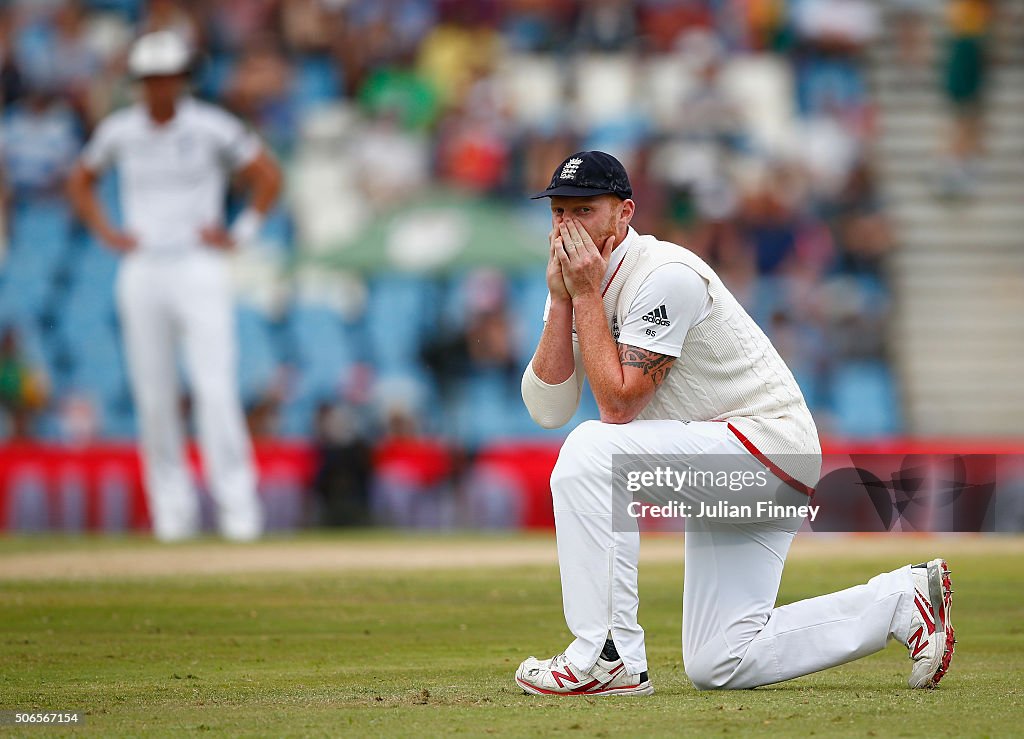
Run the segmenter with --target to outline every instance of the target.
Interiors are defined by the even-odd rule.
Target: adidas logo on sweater
[[[658,325],[665,326],[670,326],[665,305],[663,304],[662,306],[648,313],[642,317],[642,320]]]

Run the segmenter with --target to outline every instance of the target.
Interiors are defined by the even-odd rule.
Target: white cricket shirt
[[[200,229],[223,224],[226,189],[230,173],[252,161],[261,150],[261,141],[236,118],[222,109],[190,97],[179,100],[174,117],[161,125],[152,119],[143,105],[139,104],[114,112],[102,121],[83,151],[82,160],[87,168],[97,172],[114,165],[118,172],[124,230],[138,239],[140,251],[155,252],[190,249],[201,245]]]

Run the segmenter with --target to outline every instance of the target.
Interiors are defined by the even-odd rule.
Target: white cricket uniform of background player
[[[83,164],[95,173],[113,165],[118,170],[124,231],[137,238],[137,247],[121,259],[116,284],[116,296],[139,423],[147,492],[156,535],[162,539],[182,538],[197,532],[199,520],[198,500],[186,460],[179,404],[177,351],[180,346],[191,385],[205,474],[216,503],[221,533],[232,539],[251,539],[262,533],[262,513],[256,491],[256,474],[237,387],[233,305],[227,255],[201,242],[200,229],[222,224],[228,174],[250,163],[261,151],[261,141],[226,111],[186,96],[179,101],[172,119],[159,125],[141,104],[121,110],[104,119],[83,152]]]
[[[684,248],[638,235],[631,227],[628,236],[612,253],[605,279],[605,309],[617,342],[679,358],[638,419],[622,425],[586,421],[571,432],[564,443],[551,478],[565,618],[575,638],[565,652],[571,663],[586,672],[594,665],[610,633],[630,675],[647,671],[644,632],[638,622],[637,568],[640,538],[634,518],[628,531],[613,527],[612,458],[614,454],[661,455],[699,467],[701,457],[732,455],[737,459],[731,469],[772,470],[772,457],[797,463],[793,478],[776,466],[772,474],[793,484],[780,486],[785,505],[807,505],[807,495],[795,489],[814,484],[821,458],[816,432],[794,379],[769,342],[705,263]],[[882,649],[890,637],[906,640],[913,604],[910,567],[876,576],[865,585],[775,608],[785,557],[803,518],[733,521],[690,518],[686,521],[683,611],[683,649],[686,672],[698,688],[748,688],[789,679],[843,663]],[[685,405],[713,408],[718,397],[731,393],[767,410],[778,406],[779,416],[763,423],[771,430],[757,436],[759,419],[696,418],[683,414]],[[703,356],[708,357],[708,372],[723,371],[711,362],[735,360],[735,367],[747,365],[755,375],[740,392],[698,385]],[[733,324],[740,339],[735,346],[758,357],[753,364],[729,347],[715,347],[715,331]],[[622,287],[651,254],[661,261],[636,288],[631,300]],[[722,498],[722,489],[684,488],[680,500],[691,505]],[[727,494],[731,504],[755,504],[763,489],[752,487]],[[751,452],[749,437],[761,439],[774,453]],[[786,438],[795,439],[791,457],[784,455]],[[644,258],[628,260],[630,252],[643,251]],[[577,376],[583,372],[577,348]]]

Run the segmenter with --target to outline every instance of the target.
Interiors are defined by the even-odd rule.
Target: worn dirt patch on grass
[[[132,577],[189,576],[303,572],[403,571],[513,567],[557,564],[554,537],[539,535],[494,538],[481,536],[394,536],[273,540],[243,545],[209,541],[162,546],[149,542],[101,541],[87,547],[62,545],[61,538],[52,539],[52,546],[34,547],[32,551],[4,551],[0,541],[0,580],[95,579]],[[793,546],[789,558],[854,558],[893,557],[895,566],[905,558],[930,552],[951,558],[958,554],[1024,555],[1024,537],[865,535],[840,536],[822,535],[799,535]],[[683,538],[677,535],[644,536],[641,557],[646,562],[683,562]]]

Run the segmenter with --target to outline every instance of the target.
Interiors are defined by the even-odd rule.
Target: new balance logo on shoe
[[[927,597],[918,590],[915,589],[915,604],[925,623],[929,635],[935,632],[935,626],[934,617]]]
[[[553,669],[552,668],[551,675],[552,679],[557,683],[559,688],[565,687],[565,682],[570,682],[576,684],[580,682],[572,672],[568,665],[564,665],[563,668],[564,672],[559,672]]]
[[[648,313],[642,317],[642,320],[658,325],[665,326],[671,326],[667,316],[666,306],[663,304],[662,306]]]
[[[917,659],[920,655],[927,647],[929,643],[924,627],[919,627],[908,639],[907,645],[911,650],[911,659]]]
[[[911,658],[916,660],[929,644],[929,637],[935,633],[935,626],[934,617],[931,611],[931,607],[926,596],[919,590],[915,588],[914,604],[924,623],[910,635],[907,642],[908,647],[911,651]]]

